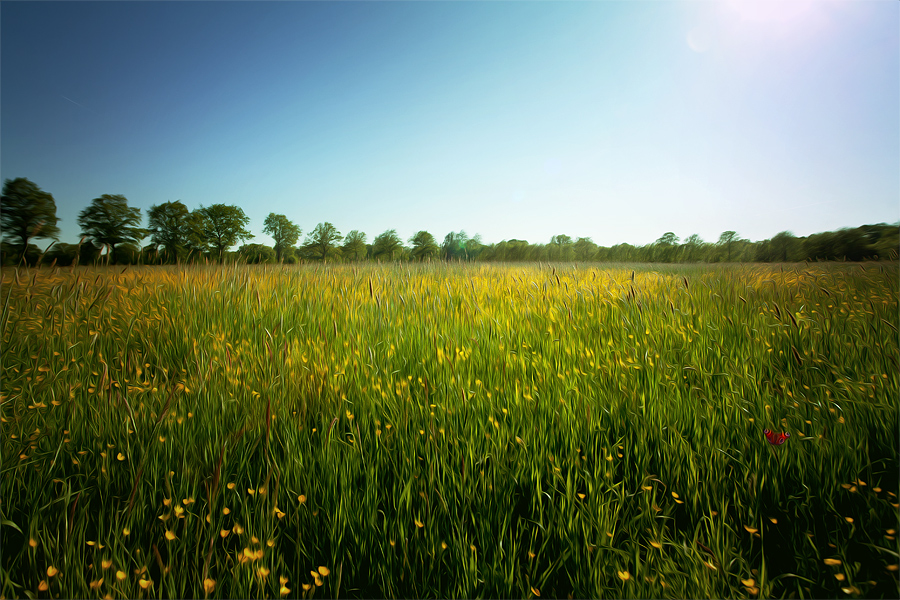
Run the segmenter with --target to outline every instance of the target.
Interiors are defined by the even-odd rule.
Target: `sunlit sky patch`
[[[169,200],[182,200],[190,209],[214,203],[239,204],[249,215],[256,242],[272,244],[261,230],[268,212],[284,213],[309,233],[321,221],[332,221],[343,234],[357,228],[372,238],[391,227],[405,239],[424,228],[439,238],[462,228],[489,243],[514,238],[546,243],[552,235],[588,236],[601,245],[649,243],[668,231],[713,241],[726,229],[756,241],[789,229],[797,235],[900,219],[900,2],[773,1],[725,2],[171,3],[2,3],[0,28],[0,170],[3,178],[28,177],[56,197],[63,242],[78,241],[77,213],[101,194],[122,194],[143,210]]]

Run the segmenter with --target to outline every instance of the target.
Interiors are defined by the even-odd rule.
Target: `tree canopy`
[[[152,206],[148,212],[149,230],[154,247],[164,247],[166,262],[176,262],[182,259],[189,242],[190,229],[190,212],[181,201],[169,202]]]
[[[224,260],[224,252],[238,242],[254,238],[250,232],[245,229],[249,223],[249,219],[240,207],[221,204],[214,204],[208,207],[201,207],[197,212],[201,219],[199,226],[203,242],[209,245],[216,253],[220,262]]]
[[[127,243],[138,245],[148,232],[140,227],[142,219],[140,209],[135,207],[129,207],[125,196],[105,194],[94,199],[91,204],[79,214],[78,223],[82,229],[82,235],[91,240],[95,246],[108,248],[107,256],[116,262],[116,245]]]
[[[401,240],[397,234],[396,229],[390,229],[378,235],[373,242],[373,257],[378,258],[385,258],[392,261],[396,256],[402,244]]]
[[[281,261],[285,249],[292,247],[296,244],[301,233],[300,227],[291,222],[285,215],[270,213],[264,221],[264,227],[263,232],[271,236],[275,242],[274,248],[276,260]]]
[[[367,249],[366,246],[366,234],[355,230],[351,230],[344,239],[344,243],[342,247],[342,252],[343,256],[349,259],[357,261],[365,257]]]
[[[325,222],[319,223],[307,238],[304,245],[309,250],[313,257],[324,261],[330,256],[334,256],[339,254],[340,250],[337,245],[344,238],[331,222]]]
[[[421,261],[436,256],[439,251],[436,241],[431,233],[423,230],[418,232],[408,240],[413,245],[411,253],[413,259]]]
[[[12,180],[6,178],[0,200],[0,222],[2,222],[3,237],[16,247],[21,248],[21,258],[25,253],[28,247],[29,240],[37,238],[58,238],[59,232],[55,201],[52,195],[44,191],[30,180],[23,178],[17,178]]]

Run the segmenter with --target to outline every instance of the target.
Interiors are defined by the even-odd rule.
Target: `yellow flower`
[[[183,514],[184,510],[180,505],[176,505],[174,508],[175,516],[179,517]]]
[[[630,573],[627,571],[617,571],[617,574],[620,579],[624,581],[628,581],[630,578]]]
[[[235,487],[235,483],[231,482],[233,483],[228,483],[226,487],[228,488],[226,489],[233,490]]]
[[[127,575],[125,572],[121,571],[116,571],[116,576],[117,580],[121,581],[125,579],[126,579]]]
[[[262,579],[268,578],[267,577],[270,572],[268,568],[261,566],[257,569],[257,575]]]
[[[47,581],[45,580],[41,580],[39,584],[38,589],[40,591],[47,591],[49,586]]]
[[[323,566],[319,566],[318,569],[318,573],[322,575],[324,577],[329,575],[330,571],[327,567]]]
[[[224,529],[220,530],[220,537],[224,538],[223,539],[229,535],[230,534],[230,530],[229,530]]]
[[[59,572],[57,568],[53,566],[49,566],[46,572],[48,577],[53,577]]]
[[[126,527],[124,527],[123,530],[123,536],[127,536],[130,535],[130,528]]]
[[[38,541],[32,538],[30,539],[29,540],[29,546],[32,548],[36,548],[38,545]]]
[[[288,582],[288,578],[283,576],[280,576],[279,579],[280,584],[283,586],[287,584]]]
[[[210,594],[214,591],[216,582],[212,579],[208,578],[204,580],[204,589],[206,594]]]
[[[280,595],[283,597],[289,594],[291,590],[284,585],[282,585],[280,589]]]
[[[751,587],[751,588],[755,586],[755,579],[751,578],[746,580],[741,580],[742,584],[747,587]]]
[[[93,590],[99,589],[103,583],[103,578],[101,578],[101,579],[90,582],[90,588]]]
[[[758,532],[758,529],[753,528],[746,525],[743,526],[748,533],[753,534]]]
[[[240,535],[242,534],[244,530],[242,526],[239,524],[235,524],[233,530],[235,534]]]
[[[415,523],[418,528],[423,528],[425,524],[417,519],[414,519]]]
[[[117,458],[119,461],[123,461],[125,460],[125,456],[122,452],[118,453]]]
[[[248,488],[247,491],[249,495],[253,496],[256,494],[256,490],[255,490],[252,488]]]
[[[661,549],[662,546],[661,545],[658,541],[650,541],[650,545],[654,548],[659,549]]]
[[[301,495],[298,496],[298,500],[300,504],[304,504],[305,503],[307,499],[306,496],[301,494]]]
[[[831,566],[841,565],[841,562],[839,559],[827,558],[823,561],[826,565]]]
[[[531,590],[534,595],[538,597],[540,597],[540,592],[537,588],[533,587],[531,587]]]
[[[112,566],[112,560],[110,559],[104,559],[101,561],[101,565],[104,570],[107,569]]]
[[[170,530],[166,530],[165,536],[167,540],[171,541],[175,539],[176,535]]]
[[[228,507],[224,507],[222,511],[223,515],[227,515],[231,512],[229,508]]]

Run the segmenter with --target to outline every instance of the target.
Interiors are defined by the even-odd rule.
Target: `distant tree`
[[[195,209],[188,214],[184,226],[186,236],[185,249],[187,252],[186,260],[195,261],[199,259],[209,252],[210,246],[205,233],[207,218],[201,209]]]
[[[437,255],[439,250],[433,235],[428,232],[423,230],[418,232],[408,240],[412,244],[411,259],[422,261]]]
[[[47,238],[58,239],[60,229],[57,227],[56,206],[52,195],[44,191],[28,179],[17,178],[12,180],[6,178],[0,200],[0,221],[4,239],[9,241],[20,259],[24,257],[31,239]]]
[[[344,243],[342,247],[342,252],[343,256],[355,261],[365,258],[367,250],[366,243],[366,234],[355,230],[351,230],[344,239]]]
[[[671,262],[673,258],[679,239],[673,232],[667,232],[654,243],[654,260],[660,260],[663,262]]]
[[[278,261],[276,251],[272,248],[262,244],[247,244],[241,246],[238,252],[241,258],[249,264],[253,264],[270,263]]]
[[[373,242],[372,249],[373,256],[377,259],[383,257],[390,261],[394,259],[400,250],[402,243],[395,229],[390,229],[378,235]]]
[[[697,262],[700,258],[700,253],[704,243],[699,234],[692,234],[684,241],[682,259],[686,262]]]
[[[326,222],[318,224],[312,232],[307,236],[304,246],[315,259],[325,260],[330,256],[340,255],[340,250],[337,245],[343,238],[339,231],[329,222]]]
[[[91,240],[95,246],[108,249],[107,260],[116,261],[116,248],[119,244],[128,243],[139,245],[140,241],[147,235],[147,231],[139,226],[142,220],[139,208],[129,207],[127,199],[121,195],[111,195],[105,194],[93,200],[91,204],[80,213],[77,220],[82,229],[82,235]]]
[[[774,236],[771,240],[771,245],[775,260],[785,262],[795,259],[794,254],[795,250],[798,246],[797,239],[791,231],[782,231]]]
[[[465,247],[468,237],[465,231],[454,232],[450,231],[445,237],[441,247],[441,257],[446,260],[460,259],[466,256]]]
[[[165,249],[161,257],[168,262],[177,262],[183,258],[188,243],[189,229],[189,217],[190,213],[185,205],[180,201],[170,202],[152,206],[148,212],[148,219],[149,231],[153,243],[157,248],[161,247]]]
[[[588,261],[595,260],[598,247],[589,237],[580,237],[573,244],[574,257],[580,261]]]
[[[270,213],[265,220],[263,232],[271,236],[275,242],[274,248],[276,260],[280,262],[285,249],[294,246],[302,233],[300,228],[289,220],[285,215]]]
[[[464,251],[466,260],[477,260],[482,251],[485,247],[482,241],[480,234],[476,234],[476,235],[466,240],[464,247]]]
[[[717,245],[726,249],[726,262],[731,262],[732,250],[735,243],[740,239],[738,235],[735,231],[725,231],[720,236]]]
[[[255,237],[245,229],[249,223],[249,219],[240,207],[221,204],[214,204],[208,207],[202,207],[197,211],[201,221],[198,224],[201,244],[208,246],[213,250],[220,263],[224,261],[225,251],[233,246],[239,241],[249,240]]]

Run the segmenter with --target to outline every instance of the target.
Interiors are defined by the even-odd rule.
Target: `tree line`
[[[785,262],[809,260],[897,260],[900,241],[900,223],[868,225],[799,237],[785,230],[770,239],[754,242],[741,238],[736,231],[724,231],[716,242],[705,242],[696,233],[682,241],[671,231],[649,244],[636,246],[625,243],[609,247],[598,246],[588,237],[553,236],[546,245],[513,239],[484,245],[479,235],[469,236],[463,231],[447,233],[440,244],[431,233],[421,230],[404,242],[393,228],[380,234],[369,243],[365,233],[354,229],[344,236],[329,222],[320,223],[298,244],[303,230],[284,215],[271,213],[265,218],[263,231],[274,239],[274,246],[246,242],[254,237],[247,229],[250,220],[239,206],[217,204],[190,210],[179,200],[150,207],[145,229],[140,208],[130,207],[125,196],[103,194],[80,212],[77,221],[82,230],[79,244],[57,243],[59,232],[54,198],[26,178],[6,179],[0,203],[3,237],[0,259],[4,265],[24,264],[87,265],[102,262],[108,264],[176,264],[203,261],[289,264],[312,261],[352,262],[359,261],[418,261],[441,260],[461,261],[632,262],[678,263],[713,262]],[[55,240],[43,253],[32,241],[39,239]],[[238,251],[229,250],[242,241]]]

